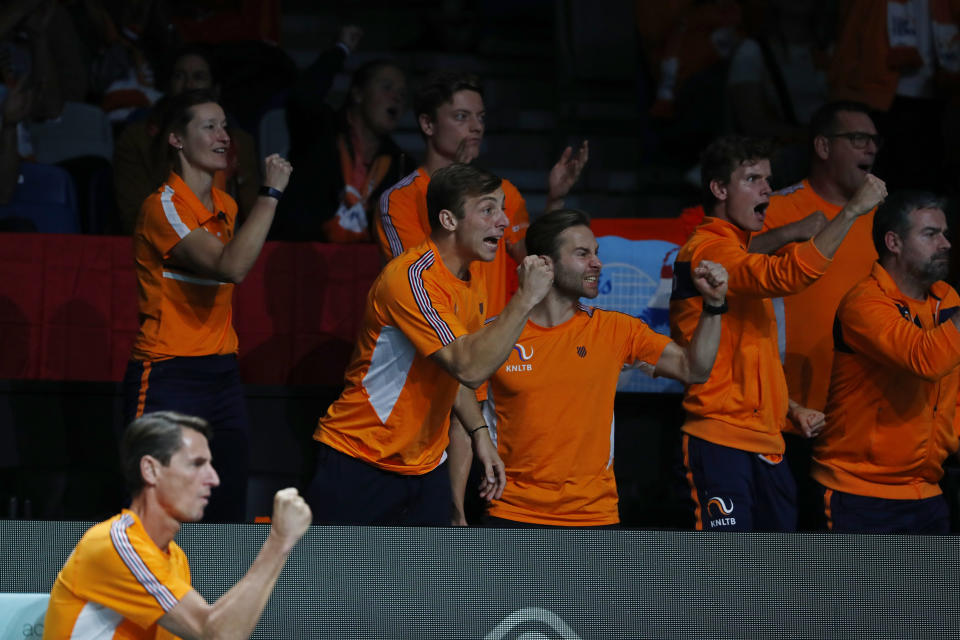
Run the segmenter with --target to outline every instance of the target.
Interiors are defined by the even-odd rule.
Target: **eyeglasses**
[[[879,151],[885,140],[878,134],[871,134],[863,132],[843,132],[839,133],[824,135],[828,138],[844,138],[848,140],[855,149],[865,149],[871,140]]]

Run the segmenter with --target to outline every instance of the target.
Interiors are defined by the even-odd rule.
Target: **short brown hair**
[[[769,159],[772,153],[772,145],[768,140],[737,135],[729,135],[715,139],[701,154],[701,195],[705,213],[709,216],[718,201],[711,189],[711,182],[715,181],[727,185],[735,169],[744,164]]]
[[[451,211],[458,220],[465,216],[463,205],[466,198],[489,194],[502,186],[502,179],[491,172],[468,164],[454,163],[436,171],[431,177],[427,192],[428,219],[432,230],[440,229],[439,212],[445,209]]]
[[[131,422],[123,434],[120,446],[120,459],[126,485],[132,496],[138,495],[145,485],[140,470],[140,461],[146,454],[154,457],[164,465],[169,464],[171,458],[182,446],[182,429],[188,428],[200,433],[209,441],[212,435],[209,425],[204,419],[169,411],[162,411],[145,414]]]
[[[571,227],[578,226],[590,226],[590,216],[585,212],[575,209],[561,209],[545,213],[536,219],[528,228],[525,238],[525,244],[528,255],[541,255],[555,258],[558,247],[557,239],[562,232]]]

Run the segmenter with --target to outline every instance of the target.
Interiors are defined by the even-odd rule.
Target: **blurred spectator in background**
[[[335,75],[343,69],[345,59],[359,44],[362,34],[360,27],[348,25],[341,29],[336,46],[322,53],[312,65],[302,73],[290,95],[287,107],[287,117],[291,144],[289,158],[298,168],[284,196],[271,237],[275,239],[338,242],[370,242],[370,215],[382,191],[399,180],[409,169],[407,158],[390,136],[406,106],[406,79],[403,70],[389,60],[374,60],[363,65],[354,72],[344,105],[336,112],[325,100]]]
[[[650,80],[656,88],[650,108],[656,130],[658,159],[672,164],[687,166],[693,163],[702,148],[722,131],[723,125],[723,111],[720,107],[723,97],[723,85],[730,56],[740,39],[741,7],[737,0],[671,0],[654,3],[639,0],[635,3],[638,29]]]
[[[730,61],[727,84],[727,105],[729,124],[733,132],[750,136],[775,138],[783,145],[774,159],[772,168],[774,185],[792,184],[805,177],[808,155],[805,128],[816,109],[828,99],[826,68],[829,52],[825,26],[827,16],[825,0],[771,0],[766,7],[766,20],[753,36],[743,39]]]
[[[889,182],[891,188],[920,188],[939,191],[944,183],[944,105],[948,98],[957,95],[960,78],[960,38],[957,33],[960,22],[960,2],[956,0],[929,0],[925,2],[858,0],[841,0],[837,44],[829,74],[831,92],[835,98],[865,102],[875,111],[874,120],[887,141],[886,150],[877,163],[877,174]],[[955,155],[954,145],[947,141],[947,148]],[[957,127],[951,126],[948,130],[955,133]]]
[[[212,88],[219,93],[213,59],[204,47],[197,45],[184,47],[175,57],[167,84],[169,97],[160,101],[144,120],[128,124],[116,141],[114,164],[114,179],[121,233],[131,235],[142,202],[162,183],[169,173],[167,142],[157,135],[169,98],[188,90]],[[259,177],[255,142],[251,136],[238,127],[231,127],[227,168],[216,172],[214,179],[215,186],[231,195],[238,203],[241,221],[249,213],[257,197]]]

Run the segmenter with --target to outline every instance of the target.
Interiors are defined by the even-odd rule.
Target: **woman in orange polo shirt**
[[[163,118],[162,134],[168,143],[172,169],[165,183],[144,201],[135,227],[134,240],[140,326],[124,381],[124,410],[126,423],[148,411],[173,410],[207,419],[215,433],[211,445],[214,466],[220,476],[220,487],[214,492],[204,518],[208,521],[242,521],[246,519],[246,488],[249,453],[247,415],[236,359],[238,343],[232,324],[232,296],[234,284],[241,282],[255,263],[274,218],[275,209],[293,167],[276,154],[265,159],[264,184],[245,224],[234,232],[237,204],[229,195],[213,186],[214,172],[226,168],[230,139],[223,110],[216,102],[216,94],[208,90],[194,90],[173,97]]]

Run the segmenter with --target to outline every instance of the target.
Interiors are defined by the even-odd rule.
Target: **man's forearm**
[[[717,355],[722,329],[722,315],[703,312],[695,329],[690,342],[687,346],[687,356],[689,364],[688,383],[699,384],[706,382],[710,374]]]
[[[798,241],[796,223],[790,223],[755,236],[751,238],[748,249],[750,253],[765,254],[773,254],[787,244]]]
[[[832,259],[850,229],[859,216],[844,207],[838,215],[833,218],[813,239],[814,245],[824,257]]]
[[[464,385],[476,389],[495,372],[509,356],[510,352],[523,329],[534,305],[527,297],[518,292],[510,301],[494,321],[473,333],[462,336],[439,352],[435,356],[449,373]]]

